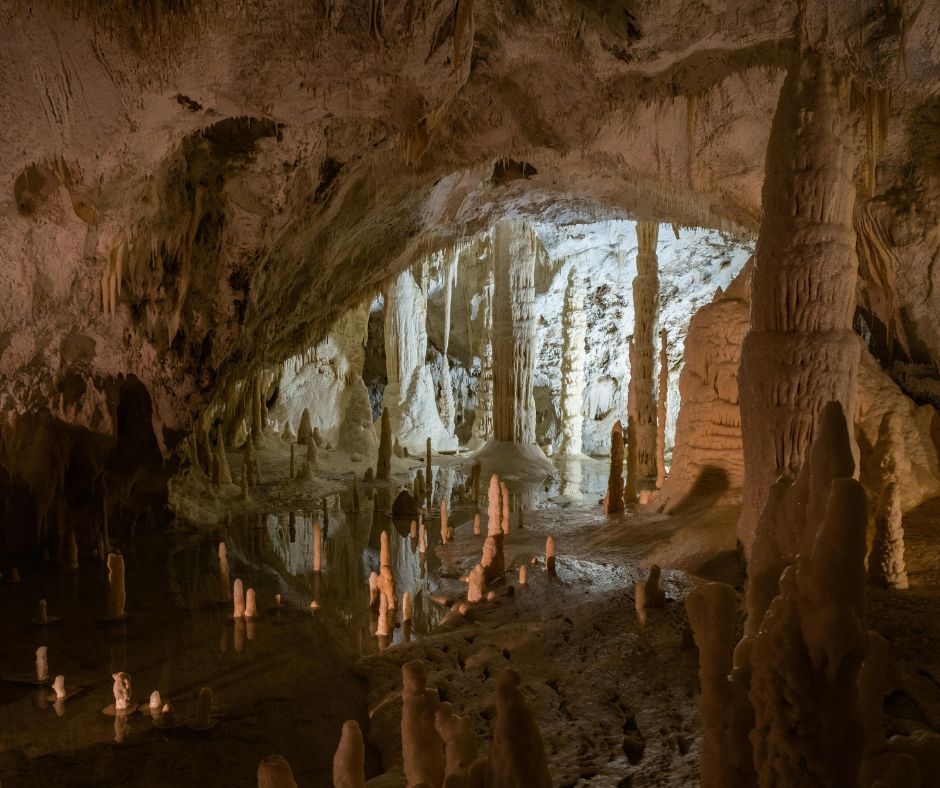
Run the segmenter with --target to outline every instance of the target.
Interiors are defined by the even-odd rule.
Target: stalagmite
[[[753,722],[753,711],[747,699],[747,680],[738,669],[733,670],[733,655],[736,643],[735,626],[738,598],[733,588],[723,583],[698,583],[686,598],[685,607],[699,653],[700,706],[702,725],[702,742],[699,773],[702,788],[720,788],[755,785],[755,778],[750,747],[745,745]]]
[[[213,480],[217,485],[232,484],[232,479],[221,430],[219,429],[216,437],[214,471]]]
[[[780,474],[796,476],[815,432],[821,410],[828,401],[840,402],[846,414],[855,414],[854,395],[860,344],[852,329],[858,263],[853,225],[855,156],[851,114],[844,105],[847,93],[841,80],[832,73],[827,58],[805,46],[783,83],[768,142],[762,198],[763,215],[752,275],[751,328],[742,346],[740,369],[742,431],[744,443],[745,479],[738,537],[749,556],[769,488]]]
[[[510,496],[508,488],[505,482],[500,481],[501,506],[500,528],[504,536],[510,533]]]
[[[297,433],[297,443],[305,446],[312,437],[311,416],[308,408],[305,407],[302,412],[300,424]]]
[[[416,786],[425,783],[431,786],[439,786],[443,783],[445,771],[444,743],[435,726],[436,714],[440,703],[437,690],[427,689],[427,672],[421,660],[413,660],[402,665],[402,676],[403,680],[401,730],[404,773],[409,786]]]
[[[532,712],[518,688],[520,681],[519,674],[511,668],[506,668],[499,677],[497,691],[497,712],[490,752],[490,769],[491,785],[503,788],[550,788],[552,781],[549,773],[543,740]]]
[[[554,575],[556,572],[556,566],[555,541],[553,535],[549,534],[546,539],[545,551],[546,569],[549,574]]]
[[[474,535],[481,535],[481,516],[479,512],[475,512],[473,518],[473,531]]]
[[[898,482],[889,482],[882,490],[878,503],[874,524],[875,533],[868,559],[868,579],[872,584],[888,588],[907,589],[909,585],[904,560],[904,536],[902,524],[901,496]]]
[[[243,582],[240,578],[236,578],[234,582],[233,599],[234,603],[233,612],[233,618],[238,619],[243,618],[245,614],[246,605]]]
[[[163,702],[159,690],[154,690],[151,694],[148,704],[148,708],[151,714],[154,715],[161,713],[163,706]]]
[[[435,714],[435,727],[444,744],[445,752],[445,773],[444,786],[467,786],[464,778],[468,777],[470,766],[477,759],[478,743],[470,716],[454,715],[450,702],[441,702]]]
[[[604,500],[605,513],[611,514],[623,511],[623,462],[624,444],[621,420],[617,420],[612,428],[611,437],[610,466],[607,490],[607,494]]]
[[[494,278],[492,270],[488,270],[487,281],[483,289],[483,330],[478,351],[481,362],[480,373],[477,386],[477,398],[472,433],[471,448],[480,448],[493,437],[493,359],[492,330]]]
[[[375,635],[379,637],[386,637],[390,635],[389,608],[389,598],[384,592],[380,592],[377,623]]]
[[[406,591],[402,597],[402,618],[403,622],[408,622],[412,620],[413,616],[413,606],[411,594]]]
[[[639,467],[639,451],[637,431],[637,401],[635,379],[632,373],[628,385],[628,412],[626,438],[627,472],[623,497],[624,503],[635,503],[637,498]],[[628,352],[631,370],[635,368],[637,361],[636,345],[632,339],[628,345]]]
[[[132,698],[131,681],[130,675],[124,672],[119,672],[112,675],[114,681],[112,690],[114,699],[114,710],[117,715],[130,713],[132,709],[131,702]]]
[[[440,526],[441,541],[442,545],[446,545],[448,541],[448,524],[447,505],[446,500],[442,500],[441,503]]]
[[[376,478],[380,480],[388,480],[390,476],[392,443],[391,434],[391,426],[388,407],[384,407],[382,412],[381,423],[381,429],[376,468]]]
[[[318,520],[313,521],[313,572],[321,572],[322,541],[321,526]]]
[[[534,377],[536,326],[534,307],[535,263],[541,247],[532,229],[517,220],[506,220],[495,225],[491,232],[495,280],[493,308],[493,438],[477,455],[483,463],[498,471],[512,467],[514,472],[532,476],[550,472],[553,467],[536,443],[535,424]]]
[[[259,764],[257,774],[257,788],[297,788],[297,784],[294,778],[292,770],[287,760],[282,755],[270,755],[263,758]]]
[[[459,255],[455,253],[448,258],[444,273],[444,282],[445,300],[443,326],[442,366],[441,377],[441,420],[449,433],[453,434],[455,423],[455,408],[452,383],[448,356],[453,288],[456,283],[456,279]]]
[[[224,540],[218,545],[218,554],[220,570],[220,588],[223,601],[229,601],[231,597],[229,574],[229,564],[227,556],[227,550]]]
[[[387,531],[383,530],[380,534],[380,555],[379,564],[380,568],[387,565],[390,565],[389,539]]]
[[[244,618],[254,618],[257,614],[255,592],[253,588],[248,588],[245,597],[245,603]]]
[[[560,415],[561,419],[561,441],[558,453],[566,455],[580,455],[582,450],[583,405],[586,320],[584,311],[585,285],[573,267],[568,276],[562,319],[562,350]]]
[[[471,603],[475,603],[484,599],[486,595],[486,585],[485,570],[483,564],[477,564],[470,572],[467,577],[468,581],[467,601]]]
[[[518,578],[518,582],[521,587],[527,585],[527,566],[524,564],[519,567]]]
[[[376,583],[376,589],[386,596],[386,601],[387,607],[391,610],[395,610],[397,605],[397,597],[394,577],[390,565],[383,565],[380,570]]]
[[[284,426],[281,433],[281,439],[292,444],[297,440],[297,436],[293,429],[289,418],[285,419]]]
[[[492,536],[502,534],[501,522],[503,509],[502,504],[502,495],[500,481],[498,476],[495,474],[491,476],[488,488],[487,513],[488,513],[487,530],[488,535]]]
[[[365,747],[359,724],[354,720],[344,721],[340,740],[333,759],[333,788],[365,788]]]
[[[666,464],[665,460],[669,367],[667,343],[667,333],[664,328],[660,333],[661,345],[659,359],[659,373],[657,391],[656,431],[656,489],[662,488],[666,478]]]
[[[66,698],[67,694],[65,683],[65,675],[58,675],[54,678],[53,687],[54,695],[56,700],[63,700]]]
[[[371,607],[376,607],[379,600],[379,595],[378,582],[379,576],[377,572],[371,571],[368,580],[370,604]]]
[[[640,478],[655,477],[657,471],[656,460],[656,402],[654,396],[653,373],[656,334],[659,312],[659,283],[656,250],[659,226],[657,222],[642,221],[635,224],[638,247],[636,262],[637,274],[633,281],[634,323],[633,342],[634,353],[631,362],[631,382],[634,388],[636,408],[636,430],[638,473]]]
[[[123,556],[110,552],[107,562],[109,587],[108,600],[108,618],[115,619],[123,619],[125,612],[125,568]]]

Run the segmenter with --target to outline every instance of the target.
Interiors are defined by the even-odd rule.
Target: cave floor
[[[259,759],[275,752],[287,757],[299,786],[328,785],[333,752],[344,720],[357,719],[368,734],[367,775],[387,770],[373,785],[403,786],[400,774],[400,664],[413,658],[426,660],[432,685],[462,714],[470,715],[485,752],[493,722],[495,677],[507,664],[517,669],[543,734],[556,786],[638,786],[695,784],[698,758],[697,656],[680,602],[697,576],[743,583],[733,539],[736,504],[690,506],[675,518],[636,510],[608,518],[598,504],[607,481],[606,460],[555,459],[557,473],[536,483],[510,478],[512,529],[505,541],[506,577],[492,588],[497,597],[460,615],[448,608],[466,592],[461,578],[479,559],[483,537],[472,534],[474,506],[463,492],[467,457],[435,457],[434,504],[427,522],[428,551],[422,554],[405,521],[389,517],[390,499],[422,458],[395,458],[392,483],[360,484],[360,512],[353,508],[348,459],[325,457],[316,479],[303,488],[283,480],[263,482],[247,502],[238,500],[237,489],[215,499],[189,500],[181,510],[206,516],[201,522],[178,519],[169,531],[114,537],[127,562],[127,622],[117,627],[102,624],[107,585],[105,566],[89,557],[77,571],[62,571],[38,562],[21,566],[24,582],[0,587],[5,614],[0,621],[0,678],[30,673],[37,645],[48,645],[50,674],[62,673],[83,692],[58,708],[45,699],[50,690],[0,683],[0,781],[4,786],[170,784],[253,785]],[[940,606],[933,581],[940,567],[935,532],[940,500],[909,515],[912,591],[871,593],[870,624],[894,643],[888,732],[940,726]],[[202,686],[212,686],[219,724],[209,732],[155,729],[146,712],[132,716],[118,744],[114,720],[100,712],[111,700],[111,675],[121,669],[130,672],[138,704],[157,688],[185,721]],[[398,625],[388,642],[374,638],[375,616],[368,604],[367,576],[378,564],[379,534],[386,530],[398,596],[409,590],[416,608],[413,629]],[[220,587],[217,544],[225,539],[232,575],[256,590],[261,615],[253,622],[234,622]],[[634,610],[633,585],[653,562],[661,564],[668,601],[640,627]],[[286,477],[284,452],[275,445],[261,452],[262,479]],[[439,500],[447,496],[455,540],[441,546]],[[313,519],[323,522],[323,570],[313,574]],[[39,598],[47,599],[56,624],[43,628],[30,625]],[[557,576],[544,571],[544,538],[551,532],[557,543]],[[529,565],[527,588],[516,583],[520,564]],[[200,483],[193,479],[185,492],[200,495]],[[240,461],[232,454],[233,477]]]

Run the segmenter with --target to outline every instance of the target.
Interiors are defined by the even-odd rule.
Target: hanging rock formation
[[[659,312],[659,282],[656,252],[659,226],[657,222],[641,221],[636,226],[638,248],[636,261],[637,274],[633,281],[634,321],[634,358],[631,362],[631,383],[634,387],[636,407],[636,426],[638,471],[640,478],[656,477],[656,405],[653,374],[656,336]]]

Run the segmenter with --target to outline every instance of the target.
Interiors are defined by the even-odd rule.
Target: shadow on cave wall
[[[107,436],[61,422],[45,410],[20,416],[11,430],[3,432],[0,447],[0,554],[48,551],[50,556],[61,558],[70,532],[74,530],[80,553],[87,554],[96,546],[99,536],[123,537],[143,522],[163,522],[169,517],[165,507],[168,480],[175,469],[173,463],[164,464],[152,426],[152,398],[140,381],[133,375],[103,382],[102,387],[113,406],[114,436]]]
[[[669,513],[675,515],[708,508],[716,504],[730,489],[730,479],[726,469],[715,466],[706,466],[699,475],[689,491]]]

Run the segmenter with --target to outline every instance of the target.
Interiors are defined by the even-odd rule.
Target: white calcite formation
[[[486,281],[482,293],[483,326],[479,344],[480,371],[477,383],[476,408],[475,407],[470,448],[479,448],[486,444],[493,436],[493,346],[492,341],[493,319],[493,303],[495,284],[492,268],[488,268]]]
[[[493,439],[476,454],[485,466],[518,474],[541,475],[551,471],[552,466],[535,442],[535,405],[533,379],[535,355],[535,317],[533,309],[535,267],[540,245],[531,228],[516,219],[499,222],[492,230],[492,248],[494,275],[493,320]]]
[[[558,452],[565,455],[580,455],[582,450],[584,376],[586,321],[584,309],[585,285],[575,269],[571,269],[565,293],[562,331],[563,351],[561,371],[562,378],[560,408],[561,430],[561,441]]]
[[[752,273],[751,331],[745,337],[741,352],[740,385],[749,395],[741,399],[742,434],[744,439],[745,481],[738,537],[749,556],[769,488],[780,474],[797,475],[815,431],[821,409],[830,401],[839,402],[847,414],[855,414],[854,398],[860,343],[852,328],[858,262],[853,228],[855,145],[848,94],[824,55],[806,50],[791,69],[782,87],[768,143],[763,190],[763,217]]]
[[[455,437],[442,422],[437,407],[432,377],[426,361],[427,349],[427,304],[425,295],[418,286],[410,270],[405,270],[389,284],[385,300],[385,342],[386,364],[388,382],[384,390],[383,404],[389,411],[392,429],[402,447],[415,454],[420,453],[428,436],[439,449],[455,449],[457,445]]]
[[[638,246],[636,260],[637,274],[633,281],[634,321],[633,342],[634,354],[631,358],[631,381],[635,394],[638,475],[643,478],[656,477],[656,402],[654,392],[654,372],[655,339],[658,328],[659,304],[659,283],[656,247],[658,240],[659,225],[655,222],[643,221],[637,223],[636,230]]]

